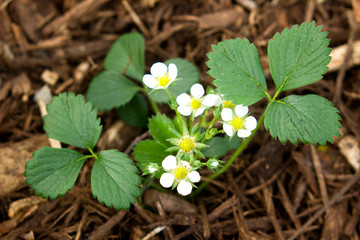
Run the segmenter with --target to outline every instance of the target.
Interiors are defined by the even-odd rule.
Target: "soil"
[[[109,0],[0,0],[0,7],[0,203],[0,239],[214,239],[360,239],[359,151],[360,131],[359,125],[360,113],[360,44],[359,40],[360,14],[360,2],[356,0],[309,0],[305,1],[261,0],[172,0],[113,1]],[[205,85],[210,85],[213,79],[207,74],[206,53],[211,51],[211,45],[230,38],[245,37],[257,46],[271,92],[275,89],[271,81],[267,58],[267,45],[274,34],[294,25],[313,20],[329,33],[333,50],[329,70],[319,82],[290,92],[295,94],[314,93],[331,100],[339,110],[342,118],[341,137],[335,138],[333,144],[328,143],[326,147],[316,147],[300,143],[296,146],[289,144],[284,145],[273,139],[263,127],[229,170],[213,181],[195,199],[183,199],[174,193],[170,195],[151,188],[147,189],[137,204],[132,206],[129,211],[107,208],[92,197],[90,182],[91,161],[85,164],[73,189],[64,196],[53,201],[44,200],[36,196],[24,182],[24,166],[34,150],[49,144],[42,127],[43,123],[38,103],[33,97],[46,83],[54,96],[64,91],[85,94],[91,79],[102,70],[104,57],[112,43],[122,34],[133,31],[141,32],[146,37],[146,67],[148,71],[152,63],[178,57],[185,58],[197,66],[201,74],[201,82]],[[116,148],[123,152],[139,139],[148,137],[146,130],[129,127],[118,119],[115,111],[99,112],[104,128],[98,149]],[[250,107],[252,114],[259,118],[266,103],[260,102]],[[222,160],[226,160],[232,155],[230,151]],[[164,105],[160,109],[166,113],[168,107]],[[203,172],[204,180],[209,172]]]

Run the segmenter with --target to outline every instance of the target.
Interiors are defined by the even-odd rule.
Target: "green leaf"
[[[208,158],[215,157],[220,157],[225,156],[228,151],[234,149],[238,148],[240,144],[244,141],[240,138],[235,136],[230,141],[230,137],[226,135],[227,136],[221,137],[216,136],[205,142],[205,144],[209,146],[210,147],[204,148],[201,150],[204,155]]]
[[[47,133],[48,137],[58,140],[62,142],[82,148],[88,148],[93,149],[99,138],[102,128],[100,124],[100,118],[97,118],[97,112],[90,103],[86,103],[82,95],[75,96],[71,91],[70,93],[62,93],[55,97],[53,99],[51,103],[47,105],[47,110],[48,114],[44,117],[44,129]]]
[[[97,154],[98,158],[95,162],[91,174],[91,184],[94,197],[98,199],[99,202],[104,204],[109,207],[113,207],[117,209],[129,209],[131,203],[135,204],[136,200],[135,198],[141,195],[139,187],[141,183],[141,178],[137,175],[138,169],[133,164],[132,160],[125,154],[114,149],[102,151]]]
[[[120,118],[127,124],[131,126],[140,127],[146,127],[148,123],[148,118],[147,120],[148,112],[148,108],[147,103],[144,97],[139,93],[137,93],[132,99],[131,101],[124,106],[121,107],[117,109],[117,113]]]
[[[171,147],[172,145],[171,143],[167,141],[167,139],[179,137],[175,135],[173,131],[176,131],[175,128],[174,124],[171,119],[169,119],[166,115],[160,114],[158,112],[158,114],[152,117],[149,121],[149,129],[152,136],[155,140],[167,147]]]
[[[250,105],[258,101],[267,96],[267,86],[263,70],[261,66],[258,52],[255,46],[246,39],[241,39],[237,38],[237,39],[226,40],[215,45],[212,46],[213,52],[208,53],[208,57],[210,60],[206,63],[210,69],[208,72],[211,76],[215,78],[214,85],[218,86],[218,91],[222,94],[224,94],[224,98],[231,100],[236,104]]]
[[[201,151],[204,155],[204,156],[209,158],[214,157],[220,157],[226,155],[226,154],[228,150],[228,141],[221,137],[213,137],[204,143],[210,147],[203,148]]]
[[[44,198],[50,198],[51,201],[59,196],[63,196],[66,192],[72,189],[74,185],[80,170],[85,161],[84,155],[81,154],[76,151],[68,149],[62,149],[46,147],[42,147],[33,154],[33,158],[26,163],[26,169],[24,174],[26,178],[25,183],[31,185],[31,189],[35,190],[35,195],[40,195]]]
[[[230,139],[231,138],[227,135],[226,134],[224,138],[227,142],[228,140],[229,150],[236,149],[238,148],[243,141],[245,139],[241,138],[235,136]]]
[[[162,161],[171,153],[165,151],[167,148],[163,145],[153,140],[146,140],[138,143],[135,147],[133,151],[133,154],[134,158],[137,162],[137,165],[144,173],[149,163],[156,163],[160,166],[162,165]]]
[[[334,107],[332,103],[325,99],[317,95],[307,95],[303,96],[291,95],[270,104],[265,113],[265,128],[270,130],[270,134],[275,138],[278,138],[284,144],[288,140],[294,144],[299,140],[304,143],[310,143],[314,145],[318,143],[325,145],[326,141],[333,142],[333,136],[340,136],[338,129],[341,129],[341,125],[339,121],[342,118],[337,114],[338,110]]]
[[[96,107],[100,110],[110,110],[115,107],[118,107],[124,105],[132,99],[137,92],[139,88],[132,82],[127,78],[123,76],[118,73],[109,71],[103,71],[95,77],[92,80],[87,91],[87,99]]]
[[[141,81],[144,74],[144,55],[145,41],[143,36],[140,33],[134,32],[125,34],[118,38],[111,47],[104,61],[104,67],[106,70],[110,70],[122,75],[124,74],[124,70],[126,70],[125,75],[129,76],[137,80]]]
[[[278,32],[270,42],[268,48],[268,53],[270,70],[278,92],[293,89],[313,83],[321,79],[323,74],[327,71],[328,67],[327,66],[331,59],[329,55],[332,49],[328,48],[330,40],[325,37],[329,34],[326,32],[321,32],[321,26],[316,27],[314,21],[310,23],[305,22],[299,26],[297,24],[290,29],[292,30],[286,29],[280,34]]]
[[[172,98],[175,98],[182,93],[189,91],[192,85],[200,81],[200,75],[196,67],[190,62],[184,59],[177,58],[175,59],[170,59],[165,62],[167,66],[171,63],[174,63],[177,67],[178,71],[177,80],[170,85],[169,90]],[[148,95],[156,102],[165,103],[169,101],[168,95],[165,90],[157,90]],[[151,88],[147,91],[151,92]]]

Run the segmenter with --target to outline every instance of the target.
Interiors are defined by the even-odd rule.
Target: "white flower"
[[[173,186],[174,182],[177,182],[177,189],[178,193],[184,196],[189,195],[191,192],[193,187],[191,183],[195,183],[200,181],[200,174],[196,171],[190,171],[191,167],[190,163],[186,161],[180,161],[180,164],[177,164],[176,156],[169,155],[163,160],[162,165],[166,172],[161,175],[160,182],[161,185],[166,188]]]
[[[155,168],[151,166],[149,166],[148,169],[150,173],[155,173],[153,172],[157,171],[157,168]]]
[[[254,117],[250,116],[246,117],[246,116],[248,112],[248,106],[238,105],[234,108],[235,113],[236,114],[234,114],[232,109],[228,108],[224,108],[221,113],[222,120],[226,122],[223,124],[223,128],[226,134],[231,137],[236,131],[238,136],[238,137],[243,138],[249,137],[251,135],[251,131],[255,129],[257,124],[257,120]]]
[[[224,95],[222,94],[220,94],[220,99],[221,99],[220,101],[222,102],[220,102],[222,106],[223,109],[226,108],[234,109],[235,108],[235,104],[233,104],[231,100],[226,100],[224,99]]]
[[[207,96],[203,97],[205,92],[203,87],[201,84],[197,83],[192,86],[190,90],[191,96],[186,93],[183,93],[179,95],[176,99],[176,100],[179,105],[177,109],[179,113],[183,115],[184,116],[190,116],[192,112],[194,112],[196,117],[202,114],[204,111],[206,107],[211,107],[215,105],[222,100],[220,98],[218,95],[212,94],[208,94]]]
[[[175,64],[171,63],[170,63],[168,67],[164,63],[160,62],[157,62],[151,66],[150,71],[151,74],[146,74],[143,76],[143,80],[144,84],[150,88],[155,89],[165,89],[176,79],[177,73],[177,68]]]

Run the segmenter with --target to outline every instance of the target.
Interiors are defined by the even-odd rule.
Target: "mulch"
[[[300,1],[262,0],[203,0],[199,1],[181,0],[168,1],[164,0],[119,1],[101,0],[1,0],[0,8],[0,158],[8,163],[0,173],[3,177],[0,194],[0,239],[228,239],[360,239],[359,151],[360,131],[359,125],[360,113],[360,45],[359,41],[360,11],[360,1],[338,0],[333,1],[315,0]],[[275,33],[293,25],[312,20],[329,32],[330,45],[333,49],[332,60],[323,79],[311,85],[288,92],[297,94],[314,93],[331,100],[339,110],[342,118],[341,136],[324,147],[316,147],[299,143],[296,147],[288,143],[283,145],[262,128],[229,170],[213,181],[195,199],[186,199],[148,188],[137,204],[132,206],[129,211],[107,208],[92,197],[90,182],[91,161],[85,164],[73,189],[64,196],[53,201],[44,200],[36,196],[23,182],[24,164],[34,150],[48,143],[43,131],[41,114],[34,96],[46,83],[54,96],[64,91],[85,94],[91,79],[102,70],[104,57],[112,43],[122,34],[133,31],[141,32],[146,39],[146,66],[148,70],[152,63],[178,57],[187,59],[198,67],[203,85],[210,85],[213,79],[207,74],[206,54],[211,51],[211,45],[230,38],[248,38],[258,49],[271,92],[275,89],[271,81],[267,58],[267,44]],[[100,113],[104,127],[98,149],[116,148],[123,151],[139,139],[148,137],[146,130],[129,127],[118,119],[115,111]],[[257,118],[263,113],[265,102],[260,102],[249,108]],[[204,180],[210,173],[204,170]],[[167,112],[167,106],[161,106],[163,111]],[[224,160],[232,156],[230,151]]]

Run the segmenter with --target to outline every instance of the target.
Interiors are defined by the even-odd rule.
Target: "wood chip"
[[[12,86],[11,91],[13,96],[17,97],[22,95],[24,97],[22,98],[24,102],[27,102],[31,89],[31,82],[27,74],[23,73],[12,79]]]
[[[197,207],[181,198],[180,198],[175,195],[163,193],[153,189],[147,189],[144,193],[143,195],[144,203],[154,208],[156,208],[156,202],[160,201],[161,204],[164,211],[174,213],[193,214],[197,213]]]
[[[349,164],[357,171],[360,169],[360,151],[359,144],[357,140],[354,136],[348,135],[340,140],[338,144],[340,151],[346,158]]]
[[[29,197],[17,200],[11,203],[8,212],[8,216],[11,218],[13,218],[25,210],[35,205],[37,205],[42,202],[47,201],[47,200],[37,196],[32,196],[30,197]]]
[[[348,48],[348,44],[345,44],[332,49],[331,54],[330,52],[331,59],[330,63],[328,65],[328,72],[333,72],[339,70],[343,64],[346,53]],[[360,40],[358,40],[353,42],[353,51],[348,63],[347,66],[349,68],[356,66],[360,64]]]
[[[41,79],[46,83],[52,86],[56,84],[59,78],[59,74],[56,72],[52,71],[48,69],[45,69],[41,75]]]
[[[228,9],[230,10],[226,10],[214,13],[207,14],[203,14],[199,19],[199,28],[200,30],[204,30],[212,28],[220,28],[220,29],[229,27],[230,26],[235,26],[239,27],[246,16],[247,14],[243,11],[238,10],[234,9]]]
[[[7,146],[0,147],[0,196],[5,196],[5,195],[15,191],[24,185],[25,177],[24,178],[25,165],[27,161],[32,157],[32,153],[38,149],[43,146],[48,146],[48,142],[45,135],[35,135],[35,136],[17,143],[12,143]]]

